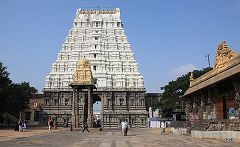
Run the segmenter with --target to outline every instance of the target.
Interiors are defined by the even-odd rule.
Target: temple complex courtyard
[[[190,146],[196,146],[200,147],[211,146],[228,146],[235,147],[239,146],[239,143],[230,142],[211,139],[202,139],[192,138],[189,136],[179,135],[175,135],[168,133],[165,135],[161,135],[161,129],[140,128],[142,129],[137,128],[131,129],[130,128],[128,136],[122,136],[120,129],[107,129],[100,131],[97,129],[90,129],[90,133],[78,131],[70,131],[67,129],[60,129],[54,130],[49,134],[47,128],[35,128],[24,132],[15,132],[11,130],[0,130],[0,147],[14,147],[37,146],[44,147],[48,146],[65,147],[144,147],[175,146],[179,146],[183,147]]]
[[[152,1],[85,1],[51,1],[45,2],[39,1],[13,1],[0,1],[0,16],[1,20],[0,31],[0,147],[128,147],[240,147],[240,46],[239,42],[240,34],[240,0],[222,1],[178,1],[174,2]]]

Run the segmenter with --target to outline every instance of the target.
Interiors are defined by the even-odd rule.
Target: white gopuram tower
[[[44,100],[43,113],[43,121],[46,121],[47,117],[51,116],[56,121],[61,124],[65,124],[70,123],[71,112],[72,89],[69,85],[73,82],[73,75],[76,70],[78,61],[85,57],[90,62],[92,74],[95,81],[96,90],[94,90],[93,101],[102,101],[101,122],[102,127],[119,127],[122,120],[127,120],[132,127],[146,127],[147,115],[144,97],[145,92],[143,78],[139,72],[138,65],[135,59],[123,27],[120,17],[120,9],[117,8],[113,10],[88,10],[78,9],[74,21],[73,25],[68,34],[60,52],[57,57],[56,61],[52,65],[52,69],[50,73],[46,78],[44,90],[45,97]],[[87,108],[83,105],[87,102],[85,90],[78,93],[79,101],[79,126],[84,119],[84,112]]]

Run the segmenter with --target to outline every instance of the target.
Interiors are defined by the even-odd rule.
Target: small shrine
[[[185,104],[185,111],[190,121],[193,122],[193,118],[195,118],[194,121],[199,122],[207,121],[206,125],[207,124],[214,124],[216,122],[221,125],[215,125],[226,130],[228,124],[230,130],[235,128],[236,129],[235,125],[239,123],[240,113],[240,95],[239,97],[240,89],[240,58],[239,54],[230,49],[227,45],[226,41],[224,41],[218,45],[217,50],[216,57],[216,61],[215,65],[212,70],[199,77],[195,79],[193,74],[191,73],[189,81],[190,81],[189,87],[185,93],[183,97],[183,101]],[[212,125],[208,125],[206,128],[209,130],[215,130],[209,126]],[[216,131],[220,129],[215,129]]]

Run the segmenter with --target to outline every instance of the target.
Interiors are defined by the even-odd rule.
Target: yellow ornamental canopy
[[[73,75],[73,80],[74,84],[93,84],[93,77],[92,75],[90,62],[85,58],[83,58],[78,62],[77,67],[75,73]]]

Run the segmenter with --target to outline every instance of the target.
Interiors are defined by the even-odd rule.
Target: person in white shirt
[[[122,121],[121,125],[122,129],[122,132],[123,136],[127,136],[128,128],[128,122],[126,121]]]
[[[125,136],[126,129],[126,125],[125,121],[122,121],[121,124],[122,131],[122,135]]]

